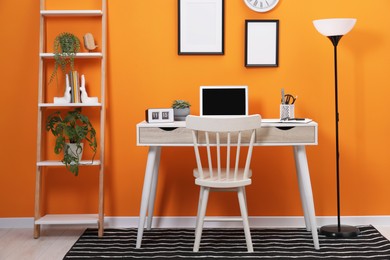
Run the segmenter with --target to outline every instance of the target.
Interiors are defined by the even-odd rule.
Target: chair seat
[[[208,168],[203,168],[203,172],[205,177],[209,177],[210,176],[210,172]],[[199,171],[196,167],[193,171],[193,176],[196,178],[200,177]],[[238,171],[238,176],[243,176],[244,169],[243,168],[239,168]],[[253,170],[249,169],[248,176],[250,179],[252,176],[252,171]],[[230,173],[230,177],[233,176],[234,172],[234,170],[231,170]],[[222,168],[221,171],[223,173],[227,172],[226,171],[226,168]],[[217,170],[216,168],[214,169],[213,167],[213,173],[216,174],[217,174]]]
[[[234,179],[234,172],[230,172],[229,178],[227,178],[225,169],[222,169],[221,174],[221,178],[217,178],[217,169],[213,169],[214,176],[210,178],[210,171],[207,169],[203,169],[204,178],[200,178],[199,175],[198,169],[194,169],[193,173],[196,178],[195,180],[195,184],[198,185],[213,188],[234,188],[239,187],[246,186],[251,184],[251,180],[250,178],[252,174],[252,170],[249,170],[249,178],[243,178],[244,173],[244,169],[238,169],[237,179]]]

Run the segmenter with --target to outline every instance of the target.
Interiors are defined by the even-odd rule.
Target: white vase
[[[182,109],[174,109],[174,120],[177,121],[185,121],[186,119],[186,115],[187,117],[190,113],[190,108],[186,108]]]
[[[67,151],[69,153],[73,156],[78,157],[79,162],[81,161],[83,152],[83,143],[80,143],[81,149],[77,149],[77,144],[71,143],[66,143],[65,152]],[[69,146],[69,150],[68,148]]]

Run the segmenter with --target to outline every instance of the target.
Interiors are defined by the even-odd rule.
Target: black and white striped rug
[[[102,238],[97,238],[97,229],[87,229],[66,255],[63,259],[186,259],[308,259],[390,259],[390,242],[384,237],[372,226],[360,226],[361,234],[356,238],[330,238],[320,235],[320,250],[315,250],[313,244],[311,233],[303,229],[250,229],[255,253],[247,253],[244,234],[242,229],[204,229],[199,253],[192,252],[194,240],[194,229],[159,229],[145,230],[141,249],[136,249],[135,246],[137,233],[137,229],[106,229]]]

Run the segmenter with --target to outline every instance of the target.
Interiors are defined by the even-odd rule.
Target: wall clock
[[[244,0],[244,3],[251,9],[257,12],[266,12],[271,10],[276,7],[277,3],[278,5],[279,0]]]

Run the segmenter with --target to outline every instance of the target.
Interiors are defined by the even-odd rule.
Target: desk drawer
[[[305,127],[298,126],[295,127],[262,127],[259,129],[257,129],[256,136],[256,142],[259,143],[309,143],[316,144],[316,126],[303,126]]]
[[[241,143],[245,143],[249,144],[250,143],[251,133],[253,132],[249,131],[243,131],[242,134]],[[197,134],[198,136],[198,140],[200,144],[206,144],[206,140],[205,133],[203,132],[198,132]],[[227,142],[227,133],[220,133],[220,143],[222,144],[226,144]],[[209,140],[210,144],[216,144],[216,134],[214,133],[209,133]],[[237,143],[238,141],[238,134],[236,133],[232,134],[231,133],[231,138],[230,142],[233,144]]]
[[[156,127],[139,127],[139,144],[192,144],[192,131],[186,128],[181,127],[177,128],[173,127],[174,128],[166,127],[162,128]]]

